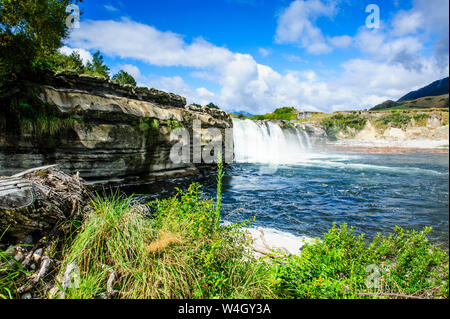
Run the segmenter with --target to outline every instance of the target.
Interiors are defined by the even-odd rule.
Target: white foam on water
[[[305,236],[297,236],[290,233],[270,228],[256,227],[258,228],[253,227],[253,228],[246,229],[255,240],[254,245],[258,247],[265,248],[265,246],[261,237],[261,229],[266,242],[272,249],[274,248],[281,249],[285,250],[291,254],[299,254],[302,249],[306,243],[311,243],[315,241],[313,238]]]
[[[297,130],[284,130],[276,123],[268,121],[262,122],[233,119],[234,129],[235,161],[239,163],[254,163],[275,165],[276,166],[267,168],[268,172],[272,172],[276,171],[278,165],[284,164],[311,167],[317,167],[343,169],[364,170],[380,171],[406,174],[411,173],[438,175],[449,174],[433,170],[416,167],[391,167],[372,164],[354,163],[348,161],[360,158],[360,156],[353,154],[346,155],[329,153],[319,153],[315,152],[311,144],[311,139],[305,131]],[[266,169],[263,165],[262,170]]]
[[[305,161],[297,163],[297,165],[302,166],[312,167],[333,168],[343,169],[366,170],[383,171],[385,172],[402,173],[406,174],[411,173],[418,173],[432,175],[439,175],[448,174],[448,172],[441,172],[433,170],[428,169],[424,169],[416,167],[393,167],[377,165],[358,163],[347,163],[339,162],[335,160],[325,161],[321,160]]]

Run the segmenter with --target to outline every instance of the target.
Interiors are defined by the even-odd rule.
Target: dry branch
[[[70,176],[61,171],[58,167],[53,165],[34,169],[6,178],[0,178],[0,229],[7,229],[6,235],[14,239],[18,242],[25,242],[30,235],[40,234],[42,236],[50,234],[61,221],[72,219],[77,219],[81,218],[83,214],[82,209],[87,201],[88,193],[84,182],[78,175]]]

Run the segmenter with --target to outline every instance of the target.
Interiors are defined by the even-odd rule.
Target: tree
[[[73,51],[71,55],[65,55],[58,51],[56,51],[49,60],[49,66],[52,70],[57,71],[73,71],[79,73],[77,74],[82,74],[86,72],[86,68],[83,62],[79,53]]]
[[[93,57],[92,62],[88,62],[86,67],[88,75],[89,74],[90,74],[98,76],[102,76],[108,79],[109,79],[109,67],[104,63],[104,59],[100,52],[101,51],[98,51],[94,53]]]
[[[134,86],[136,86],[137,85],[135,79],[128,73],[122,70],[119,71],[119,72],[112,77],[112,81],[116,83],[124,85],[124,84],[128,84]]]
[[[75,4],[82,1],[76,0],[2,0],[0,6],[0,78],[5,79],[13,80],[20,76],[22,70],[31,68],[37,66],[45,66],[47,58],[55,52],[62,44],[62,40],[68,37],[69,30],[65,20],[67,16],[66,7],[71,4]],[[6,81],[0,80],[0,86]]]
[[[220,109],[218,106],[213,103],[209,103],[209,104],[205,106],[208,108]]]

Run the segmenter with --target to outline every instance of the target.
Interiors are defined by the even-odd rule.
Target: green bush
[[[421,113],[422,114],[417,114],[413,115],[413,117],[416,122],[420,122],[428,119],[431,117],[429,114],[425,114]]]
[[[124,85],[125,84],[131,85],[135,87],[136,86],[136,82],[134,78],[129,74],[126,72],[122,70],[116,74],[112,77],[112,81],[116,83]]]
[[[297,119],[297,111],[295,108],[291,107],[282,107],[284,108],[280,108],[276,109],[273,113],[268,113],[264,115],[257,115],[250,117],[250,119],[257,120],[292,120]]]
[[[334,225],[332,229],[324,235],[323,241],[318,241],[305,247],[302,251],[300,256],[292,256],[278,255],[272,266],[272,270],[276,283],[276,292],[282,298],[381,298],[401,296],[412,296],[428,298],[448,298],[448,255],[438,248],[430,244],[426,237],[432,228],[425,228],[422,232],[412,231],[406,231],[400,228],[395,228],[395,233],[387,237],[377,236],[370,244],[366,244],[363,235],[357,236],[345,225],[338,227]],[[379,276],[378,281],[371,280],[377,272]]]
[[[192,184],[187,191],[178,190],[178,194],[171,198],[155,201],[149,204],[153,211],[153,219],[146,216],[137,209],[132,207],[130,198],[122,198],[116,195],[94,200],[92,206],[95,212],[88,218],[67,254],[59,273],[59,279],[62,277],[67,266],[74,262],[80,270],[80,282],[78,288],[69,288],[65,293],[67,298],[93,298],[107,293],[107,283],[113,270],[115,274],[114,290],[118,291],[116,298],[173,298],[269,298],[273,297],[267,275],[268,265],[259,262],[247,252],[248,238],[241,228],[242,224],[223,226],[218,224],[217,213],[220,207],[211,200],[204,199],[199,184]]]
[[[216,109],[220,109],[221,108],[213,103],[210,103],[208,104],[204,107]]]
[[[392,124],[394,127],[401,128],[408,124],[411,120],[413,118],[409,115],[403,114],[397,112],[383,116],[376,120],[376,123],[381,126],[384,127],[389,126],[387,125]]]
[[[48,67],[53,70],[57,72],[64,71],[72,71],[77,73],[82,74],[86,73],[86,67],[83,62],[80,55],[76,52],[74,52],[70,55],[66,55],[59,52],[60,51],[55,51],[50,57],[48,63]]]
[[[348,131],[348,128],[352,128],[358,131],[362,130],[366,124],[367,119],[361,117],[357,114],[353,114],[345,116],[341,114],[337,114],[329,118],[324,119],[322,122],[322,126],[330,138],[336,138],[336,134],[340,131],[344,131],[344,132]]]

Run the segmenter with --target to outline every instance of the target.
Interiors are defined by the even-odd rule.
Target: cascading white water
[[[283,164],[295,163],[304,158],[311,148],[310,138],[306,132],[292,129],[283,129],[277,124],[273,122],[259,122],[248,120],[233,119],[233,126],[234,143],[235,153],[235,162],[260,163]]]

